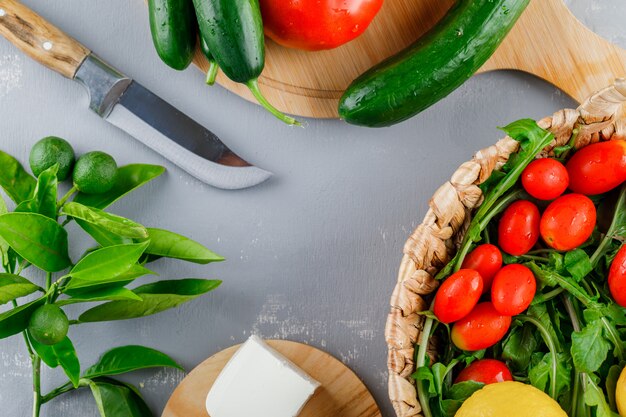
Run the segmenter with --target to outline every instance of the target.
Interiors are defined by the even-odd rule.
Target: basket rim
[[[404,253],[399,268],[396,285],[391,296],[390,307],[385,330],[385,337],[388,348],[389,396],[397,417],[414,417],[423,416],[411,375],[415,369],[414,358],[416,344],[419,339],[424,318],[416,313],[429,308],[422,297],[435,291],[438,284],[433,278],[436,272],[452,258],[475,210],[482,204],[482,191],[477,186],[486,180],[494,170],[498,170],[518,148],[518,142],[506,136],[491,146],[476,152],[471,160],[461,164],[448,181],[437,190],[429,202],[429,208],[422,222],[409,237],[404,247]],[[553,133],[555,139],[537,157],[551,156],[554,147],[566,144],[572,135],[576,134],[574,146],[577,149],[599,141],[614,140],[626,140],[626,79],[618,78],[613,84],[593,94],[576,109],[563,109],[537,122],[539,126]]]

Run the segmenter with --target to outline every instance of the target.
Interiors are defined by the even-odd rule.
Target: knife
[[[0,0],[0,34],[36,61],[68,78],[79,82],[86,87],[90,98],[89,107],[104,119],[126,132],[165,157],[196,178],[210,185],[224,189],[240,189],[254,186],[268,179],[273,174],[250,164],[234,153],[214,134],[160,98],[138,83],[106,63],[81,44],[16,0]]]

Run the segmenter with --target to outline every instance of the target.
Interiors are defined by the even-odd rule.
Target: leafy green
[[[577,282],[579,282],[593,270],[589,257],[584,250],[580,249],[576,249],[565,253],[564,260],[564,266],[566,270],[573,279]]]
[[[105,212],[99,209],[91,208],[75,202],[68,202],[62,208],[61,213],[74,218],[79,219],[90,224],[96,228],[115,235],[128,238],[143,239],[148,238],[148,232],[145,227],[138,223],[120,216]]]
[[[141,346],[123,346],[109,350],[101,356],[97,363],[92,366],[85,371],[83,377],[90,379],[101,376],[107,376],[120,374],[148,368],[161,367],[169,367],[183,370],[183,368],[167,355],[154,349]]]
[[[42,215],[34,213],[9,213],[0,216],[0,235],[10,246],[17,253],[32,264],[47,272],[56,272],[67,268],[71,263],[68,252],[68,236],[66,230],[55,221]]]
[[[79,322],[93,322],[115,320],[121,320],[142,317],[158,313],[195,299],[199,296],[216,288],[220,285],[222,281],[214,280],[192,279],[181,279],[183,280],[160,281],[138,287],[133,291],[141,297],[143,301],[114,301],[102,304],[84,312],[79,318]]]
[[[574,365],[579,372],[592,373],[597,371],[606,359],[611,346],[604,336],[603,331],[603,325],[601,320],[596,320],[587,324],[581,331],[573,333],[571,337],[572,341],[571,353]]]
[[[125,386],[121,385],[115,385],[110,383],[90,381],[89,385],[101,417],[152,417],[152,415],[146,413],[147,407],[143,404],[139,404],[137,396],[132,390]]]
[[[602,390],[593,379],[594,378],[587,377],[587,388],[584,394],[584,400],[587,405],[598,407],[596,409],[596,417],[619,417],[617,413],[614,413],[611,409],[609,405],[606,401],[605,396]]]
[[[17,204],[29,199],[32,197],[37,182],[34,177],[27,173],[19,162],[14,158],[4,152],[0,151],[0,175],[0,185],[11,199]]]
[[[56,302],[56,304],[60,306],[79,303],[121,300],[141,300],[141,297],[130,290],[122,287],[105,287],[93,289],[93,287],[85,288],[88,290],[81,292],[70,298],[62,300]]]
[[[130,192],[144,185],[165,172],[165,168],[161,166],[140,164],[133,164],[125,166],[119,168],[116,178],[116,182],[114,186],[110,191],[100,194],[90,194],[78,193],[74,201],[93,208],[104,209]]]
[[[43,291],[40,287],[32,283],[25,278],[12,274],[0,273],[0,305],[31,294],[37,291]]]
[[[510,333],[508,337],[503,344],[502,358],[510,362],[512,368],[517,371],[526,370],[530,364],[531,356],[536,350],[539,345],[535,336],[535,330],[530,324],[525,324],[522,326],[515,327]]]
[[[195,263],[204,264],[221,261],[225,259],[211,251],[199,243],[180,235],[166,230],[153,228],[148,228],[150,243],[146,250],[146,254],[179,259]]]
[[[132,239],[123,237],[110,232],[100,227],[98,227],[85,221],[79,219],[75,219],[76,223],[88,234],[102,247],[125,244],[133,243]]]
[[[91,282],[89,286],[82,287],[82,286],[70,288],[64,288],[63,293],[69,296],[79,298],[87,296],[91,294],[96,294],[100,291],[105,292],[109,290],[117,289],[123,287],[132,282],[136,279],[145,275],[155,274],[154,273],[141,265],[135,264],[130,269],[123,273],[114,277],[109,278],[106,282],[95,283]]]
[[[23,201],[16,207],[15,212],[21,212],[38,213],[56,220],[57,214],[57,191],[58,183],[57,174],[59,165],[56,164],[41,173],[38,178],[33,197],[27,200]]]
[[[33,338],[29,336],[29,340],[34,350],[49,367],[54,368],[58,367],[60,365],[70,380],[74,387],[78,387],[80,376],[80,364],[74,346],[70,339],[66,336],[61,342],[53,345],[45,345],[38,342]]]

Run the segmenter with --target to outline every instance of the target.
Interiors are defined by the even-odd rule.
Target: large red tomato
[[[577,151],[568,161],[566,167],[569,174],[570,181],[569,188],[576,193],[588,195],[592,195],[604,193],[618,186],[626,180],[626,141],[620,140],[611,140],[613,141],[602,142],[589,145]]]
[[[526,254],[537,242],[539,234],[540,213],[536,205],[529,201],[525,200],[520,200],[511,204],[504,212],[500,220],[498,228],[498,244],[503,251],[514,256],[518,256]]]
[[[557,198],[567,189],[569,182],[569,175],[564,165],[555,159],[547,158],[541,158],[533,161],[525,168],[521,176],[522,185],[527,192],[532,196],[541,200],[551,200]]]
[[[461,350],[474,351],[485,349],[492,346],[502,339],[506,334],[511,324],[512,320],[510,316],[500,315],[491,302],[483,302],[476,305],[472,311],[466,316],[454,324],[452,328],[451,335],[452,342]]]
[[[585,242],[591,235],[594,229],[596,222],[596,209],[592,201],[584,195],[580,194],[567,194],[558,198],[548,205],[543,214],[540,221],[540,232],[543,239],[549,246],[557,250],[564,251],[572,250]]]
[[[478,246],[466,256],[462,264],[462,268],[467,269],[473,269],[479,273],[483,280],[483,294],[491,289],[491,284],[495,275],[502,268],[502,255],[497,246],[490,244],[483,244]]]
[[[483,281],[480,275],[477,271],[469,269],[461,269],[447,278],[440,287],[435,297],[433,311],[439,320],[444,323],[450,323],[458,320],[464,317],[471,312],[478,302],[483,290]]]
[[[288,47],[313,51],[335,48],[350,41],[363,33],[381,8],[383,0],[260,0],[263,22],[266,35],[281,45]]]
[[[493,281],[491,292],[491,297],[494,308],[501,314],[511,316],[519,314],[528,308],[535,295],[536,289],[536,281],[534,275],[528,267],[520,264],[510,264],[502,268],[496,275]]]

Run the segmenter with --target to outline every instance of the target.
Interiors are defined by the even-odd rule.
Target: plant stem
[[[209,60],[209,66],[206,77],[206,84],[210,86],[214,85],[219,68],[218,64],[213,60]]]
[[[32,365],[33,373],[33,417],[39,417],[41,407],[42,403],[40,384],[41,376],[41,359],[37,355],[33,355]]]
[[[273,115],[280,120],[287,124],[292,125],[301,126],[301,123],[295,119],[284,114],[277,109],[265,98],[260,90],[257,79],[253,79],[246,83],[247,87],[249,88],[253,95],[262,106]]]
[[[546,302],[553,298],[554,298],[565,291],[563,288],[559,287],[552,290],[547,293],[537,295],[533,300],[531,304],[534,305]]]
[[[577,332],[581,330],[581,325],[577,314],[571,298],[567,295],[563,295],[563,301],[567,312],[569,316],[572,323],[573,330]],[[580,384],[583,394],[586,389],[586,373],[581,373],[575,370],[574,376],[574,380],[575,388]],[[572,411],[577,410],[578,404],[578,397],[574,395],[572,398]],[[586,403],[582,402],[583,410],[583,414],[587,417],[590,413],[590,409],[586,405]],[[571,415],[576,416],[574,413]]]
[[[540,321],[528,315],[518,315],[515,319],[533,324],[539,331],[550,352],[552,359],[550,381],[550,396],[557,401],[557,366],[558,362],[556,346],[550,334]]]
[[[617,227],[618,219],[618,214],[623,206],[626,205],[626,186],[622,186],[618,199],[615,206],[615,210],[612,221],[606,233],[597,248],[591,256],[590,261],[593,269],[595,268],[601,256],[605,254],[607,247],[615,237]]]
[[[72,195],[78,191],[78,189],[74,186],[58,201],[57,206],[59,210],[62,208],[62,207]]]
[[[416,369],[425,366],[428,343],[434,320],[431,318],[426,318],[422,332],[416,362]],[[425,390],[422,381],[417,381],[417,388],[418,398],[421,405],[424,417],[432,417],[429,402],[429,398],[428,394]]]

